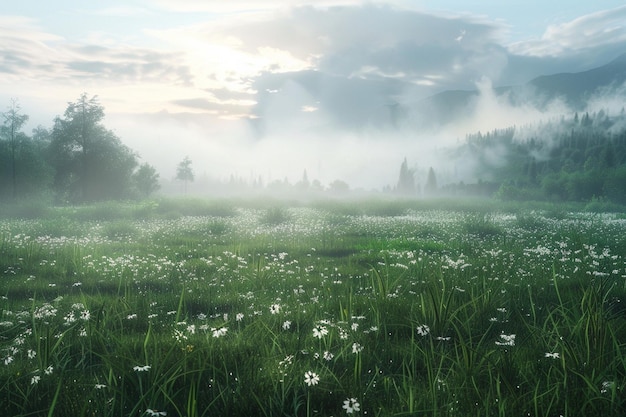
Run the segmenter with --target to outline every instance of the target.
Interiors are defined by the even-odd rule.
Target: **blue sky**
[[[386,161],[402,160],[411,131],[380,133],[379,127],[357,132],[344,127],[376,119],[369,116],[390,103],[409,104],[446,89],[473,89],[478,86],[523,84],[534,77],[557,72],[586,70],[608,62],[626,51],[626,8],[622,1],[414,0],[363,1],[359,0],[232,0],[38,1],[5,2],[0,9],[0,100],[8,105],[11,98],[18,98],[32,125],[51,127],[54,117],[83,92],[99,96],[107,115],[105,123],[148,162],[158,166],[166,176],[186,153],[196,155],[197,164],[209,175],[258,175],[295,178],[305,165],[317,167],[318,174],[329,182],[336,174],[351,179],[389,148],[387,139],[393,135],[402,151],[388,152]],[[448,134],[451,140],[464,129],[489,129],[510,118],[480,117]],[[368,158],[345,158],[358,146],[364,149],[368,143]],[[333,155],[327,154],[328,137],[332,137]],[[291,154],[276,164],[275,154]],[[346,163],[346,159],[360,159],[360,163]],[[332,171],[323,165],[345,168]],[[308,138],[294,143],[293,136]]]

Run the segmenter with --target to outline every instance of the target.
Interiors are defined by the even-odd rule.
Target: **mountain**
[[[603,89],[609,89],[621,86],[626,82],[626,54],[623,54],[617,58],[604,66],[582,72],[576,73],[562,73],[538,77],[529,82],[528,85],[536,89],[538,93],[544,96],[547,100],[559,97],[563,98],[565,102],[577,110],[582,109],[590,97],[597,93],[601,93]]]
[[[473,114],[473,108],[480,95],[479,90],[447,90],[420,100],[414,97],[423,97],[424,90],[408,81],[381,76],[362,77],[328,73],[323,71],[307,70],[301,71],[274,73],[265,73],[255,79],[252,89],[256,91],[256,103],[252,109],[251,127],[258,137],[290,130],[324,133],[335,130],[358,131],[371,128],[385,129],[403,126],[415,128],[433,128],[458,121]],[[532,105],[540,109],[556,98],[560,98],[575,111],[583,110],[588,99],[594,94],[606,90],[615,89],[626,82],[626,53],[607,64],[587,71],[575,73],[562,73],[538,77],[522,85],[496,87],[492,92],[501,99],[506,99],[512,105]]]
[[[538,108],[542,108],[554,99],[560,99],[576,111],[584,110],[589,98],[595,95],[614,90],[626,83],[626,53],[607,64],[587,71],[575,73],[561,73],[536,77],[524,85],[499,87],[494,89],[496,96],[505,97],[513,105],[529,102]],[[421,121],[430,124],[446,124],[471,111],[472,104],[479,96],[479,90],[455,90],[442,92],[424,99],[413,105],[414,112]]]

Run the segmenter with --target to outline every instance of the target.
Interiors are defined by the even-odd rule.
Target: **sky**
[[[285,178],[296,183],[306,169],[309,179],[318,179],[325,185],[338,178],[355,187],[376,188],[395,183],[404,156],[417,168],[426,169],[431,151],[477,130],[487,130],[546,116],[530,109],[503,109],[486,90],[496,86],[519,85],[544,74],[584,71],[607,63],[626,51],[626,7],[622,0],[575,1],[495,0],[390,0],[386,1],[334,0],[141,0],[129,1],[25,0],[4,3],[0,8],[0,108],[16,98],[29,118],[28,130],[40,125],[51,129],[55,117],[84,92],[98,97],[106,112],[105,125],[146,162],[156,167],[164,180],[173,178],[177,164],[188,155],[197,176],[225,179],[233,175],[246,180],[261,177],[265,183]],[[397,125],[390,109],[406,107],[445,90],[484,89],[482,111],[452,129],[427,132],[412,124]]]

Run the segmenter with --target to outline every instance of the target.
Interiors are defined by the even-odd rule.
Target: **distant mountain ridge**
[[[507,99],[514,105],[530,101],[534,106],[541,108],[555,99],[560,99],[576,111],[583,110],[589,99],[594,95],[615,90],[626,82],[626,52],[609,63],[599,67],[582,72],[572,73],[560,73],[536,77],[523,85],[498,87],[493,89],[497,96],[507,95]],[[423,99],[415,105],[415,112],[422,121],[429,124],[448,124],[469,111],[472,103],[481,93],[477,90],[448,90]]]
[[[253,87],[257,92],[250,123],[258,137],[272,133],[272,129],[283,131],[285,124],[280,121],[299,122],[299,129],[321,133],[337,130],[362,131],[371,127],[378,129],[397,128],[402,126],[415,129],[434,129],[472,117],[481,92],[477,89],[471,90],[447,90],[425,98],[420,94],[413,94],[411,83],[404,80],[385,77],[362,78],[311,70],[281,73],[266,72],[255,80]],[[541,110],[558,97],[574,111],[584,110],[590,97],[604,90],[614,92],[626,82],[626,52],[609,63],[586,71],[573,73],[560,73],[540,76],[520,85],[495,87],[492,92],[501,100],[507,100],[511,106],[533,106]]]

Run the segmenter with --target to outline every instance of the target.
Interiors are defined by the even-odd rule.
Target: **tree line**
[[[23,129],[29,118],[22,110],[17,100],[12,100],[7,110],[2,113],[2,124],[0,128],[0,201],[6,201],[37,197],[53,198],[56,203],[74,204],[103,200],[141,198],[147,196],[159,189],[159,176],[155,168],[146,163],[140,164],[138,155],[122,143],[119,137],[103,126],[104,110],[97,97],[84,93],[74,102],[69,102],[63,115],[55,118],[51,130],[38,125],[29,136]]]
[[[467,135],[465,143],[454,151],[454,157],[460,159],[466,158],[478,161],[479,170],[476,175],[489,184],[497,197],[508,199],[525,199],[563,201],[589,201],[595,199],[602,199],[620,204],[626,204],[626,114],[624,110],[612,116],[605,110],[593,113],[575,114],[571,117],[551,121],[536,125],[495,130],[486,134],[478,133]],[[462,194],[464,188],[457,183],[447,188]]]

